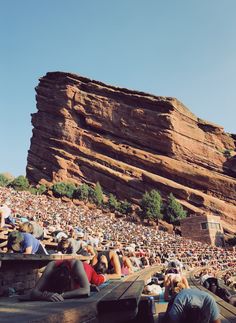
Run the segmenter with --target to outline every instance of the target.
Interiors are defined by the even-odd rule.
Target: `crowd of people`
[[[33,195],[28,192],[19,192],[9,188],[0,188],[0,228],[11,228],[6,245],[0,246],[2,252],[17,252],[31,254],[47,254],[52,252],[45,244],[47,238],[57,244],[53,251],[65,254],[80,254],[92,258],[91,262],[82,264],[76,260],[62,263],[54,262],[49,264],[35,289],[32,297],[36,299],[45,299],[53,301],[60,301],[64,298],[70,298],[76,292],[61,289],[54,292],[48,285],[48,280],[52,273],[56,276],[59,267],[67,268],[67,276],[73,277],[73,286],[81,286],[80,295],[85,295],[89,293],[85,277],[87,275],[88,281],[98,285],[110,279],[115,279],[154,264],[159,264],[166,268],[174,258],[175,266],[171,267],[165,278],[165,299],[169,297],[169,289],[173,290],[173,283],[179,282],[174,288],[178,291],[189,288],[187,280],[182,274],[183,270],[191,270],[195,268],[211,268],[215,276],[220,275],[225,282],[235,282],[236,274],[236,251],[208,245],[203,243],[185,239],[179,235],[169,233],[159,230],[158,226],[152,227],[133,222],[126,218],[116,218],[114,214],[105,212],[100,209],[89,207],[85,204],[77,206],[71,201],[64,202],[58,199],[44,195]],[[179,261],[179,267],[176,272],[170,272],[174,269]],[[202,276],[207,273],[203,272]]]

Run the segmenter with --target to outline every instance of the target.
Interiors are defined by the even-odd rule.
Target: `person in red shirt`
[[[41,277],[36,284],[35,288],[31,291],[30,296],[30,300],[43,300],[55,302],[60,302],[70,298],[81,297],[86,297],[90,296],[90,283],[98,286],[107,280],[105,275],[97,274],[94,269],[90,265],[85,262],[73,259],[66,259],[68,260],[51,261],[46,267]]]
[[[94,285],[98,286],[105,282],[108,279],[106,274],[98,274],[94,269],[92,266],[85,262],[83,262],[83,265],[89,282]]]

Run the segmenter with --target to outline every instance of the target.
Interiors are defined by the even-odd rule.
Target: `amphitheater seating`
[[[7,308],[7,314],[0,311],[0,322],[4,319],[6,315],[9,322],[20,322],[18,321],[27,322],[33,322],[34,321],[47,323],[52,322],[85,322],[92,321],[97,319],[97,303],[109,294],[115,292],[116,287],[121,284],[126,283],[131,287],[135,281],[141,280],[140,286],[147,283],[151,276],[153,274],[159,270],[159,267],[154,267],[152,268],[148,268],[119,280],[109,282],[105,287],[101,288],[100,292],[93,292],[89,298],[67,300],[62,303],[52,303],[39,301],[31,302],[19,302],[17,297],[11,297],[11,302],[5,298],[0,298],[0,307]],[[115,309],[113,317],[113,320],[108,322],[116,322],[114,319],[115,315],[120,323],[120,317]],[[124,313],[124,319],[128,318],[129,313]],[[56,256],[42,256],[45,257],[50,257],[54,260]],[[32,255],[33,259],[38,255]],[[98,315],[99,322],[101,317]],[[65,257],[65,255],[61,255],[60,257]],[[17,254],[12,256],[18,256]]]

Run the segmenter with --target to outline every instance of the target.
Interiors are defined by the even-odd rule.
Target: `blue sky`
[[[72,0],[0,0],[0,99],[1,121],[0,131],[1,145],[0,172],[9,172],[16,176],[24,174],[27,162],[27,152],[29,148],[32,131],[30,114],[36,112],[35,91],[39,79],[49,71],[65,71],[75,73],[113,85],[139,90],[161,96],[170,96],[178,98],[195,114],[199,117],[223,126],[227,132],[235,133],[236,111],[235,107],[236,97],[236,21],[235,17],[236,7],[236,0]]]

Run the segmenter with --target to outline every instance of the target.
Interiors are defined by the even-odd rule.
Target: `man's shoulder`
[[[191,298],[200,296],[201,295],[206,292],[204,292],[194,288],[184,288],[186,289],[182,289],[177,296],[177,299],[181,299],[187,297],[191,297]]]
[[[178,300],[179,299],[181,299],[188,298],[192,300],[191,302],[194,304],[198,305],[204,301],[206,300],[210,301],[214,301],[214,299],[210,294],[205,291],[200,290],[195,288],[187,288],[187,289],[180,290],[182,291],[177,295]]]

